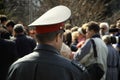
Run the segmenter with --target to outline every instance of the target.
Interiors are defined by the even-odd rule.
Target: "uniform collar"
[[[49,53],[58,54],[60,54],[58,50],[54,47],[50,45],[44,44],[38,44],[34,50],[37,51],[41,50],[46,51]]]

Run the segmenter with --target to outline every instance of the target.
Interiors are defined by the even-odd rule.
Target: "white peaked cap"
[[[29,25],[30,26],[37,26],[50,25],[60,23],[66,21],[68,18],[69,20],[69,18],[71,15],[71,10],[67,7],[62,5],[58,5],[60,6],[57,6],[49,10],[40,17],[34,21],[34,22]]]

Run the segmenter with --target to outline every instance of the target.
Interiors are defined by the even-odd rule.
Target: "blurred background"
[[[20,22],[25,24],[27,25],[33,21],[40,16],[49,9],[57,5],[64,5],[69,7],[72,11],[72,15],[69,21],[73,26],[80,26],[84,23],[92,20],[95,21],[101,22],[106,21],[111,24],[116,22],[119,18],[120,20],[120,0],[0,0],[0,14],[4,14],[7,15],[8,18],[12,19],[17,22],[16,23]]]

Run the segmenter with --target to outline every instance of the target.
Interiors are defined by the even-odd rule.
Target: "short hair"
[[[82,24],[81,28],[82,28],[83,33],[86,34],[86,30],[88,26],[87,27],[87,23],[83,23],[85,24]]]
[[[102,28],[106,27],[107,31],[109,30],[109,24],[106,22],[102,22],[99,24],[100,28]]]
[[[87,25],[88,27],[89,32],[91,30],[92,30],[97,33],[99,33],[100,28],[98,23],[94,21],[90,21],[90,23],[89,21]]]
[[[73,41],[78,39],[79,33],[78,31],[74,31],[73,33],[72,31],[72,39]]]
[[[69,23],[66,23],[65,26],[65,31],[67,29],[71,29],[72,27],[73,26]]]
[[[110,26],[110,30],[112,28],[116,28],[117,27],[116,24],[111,24]]]
[[[58,34],[60,33],[61,34],[61,38],[64,31],[63,30],[59,30],[59,31],[52,32],[41,34],[36,34],[36,38],[38,42],[43,43],[50,42],[48,41],[53,41]]]
[[[16,33],[20,33],[25,31],[24,28],[25,27],[21,24],[17,24],[14,26],[14,30]]]
[[[13,20],[8,20],[6,24],[6,28],[7,27],[9,26],[14,27],[15,23]]]
[[[72,42],[72,38],[71,31],[69,30],[65,30],[65,32],[63,34],[63,42],[69,46],[70,46],[71,42]]]
[[[111,36],[109,35],[104,35],[103,37],[102,35],[102,40],[107,44],[111,44]]]
[[[5,15],[0,15],[0,20],[2,24],[4,21],[7,21],[7,16]]]
[[[78,28],[78,26],[73,26],[75,27],[71,28],[71,32],[78,31],[79,26]]]

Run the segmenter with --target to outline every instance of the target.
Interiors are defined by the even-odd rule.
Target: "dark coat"
[[[32,37],[24,35],[17,35],[15,39],[14,40],[16,43],[18,55],[19,58],[24,56],[32,52],[33,52],[34,49],[36,45],[36,43],[34,39]]]
[[[49,45],[39,45],[38,47],[37,45],[36,51],[32,52],[34,53],[29,54],[26,56],[25,56],[14,63],[11,67],[9,71],[9,74],[7,80],[81,80],[82,76],[81,76],[82,71],[80,70],[75,66],[68,60],[62,57],[57,50],[53,47]]]
[[[17,53],[16,48],[15,42],[3,39],[0,39],[0,80],[5,80],[8,70],[9,66],[17,59],[16,56]]]

